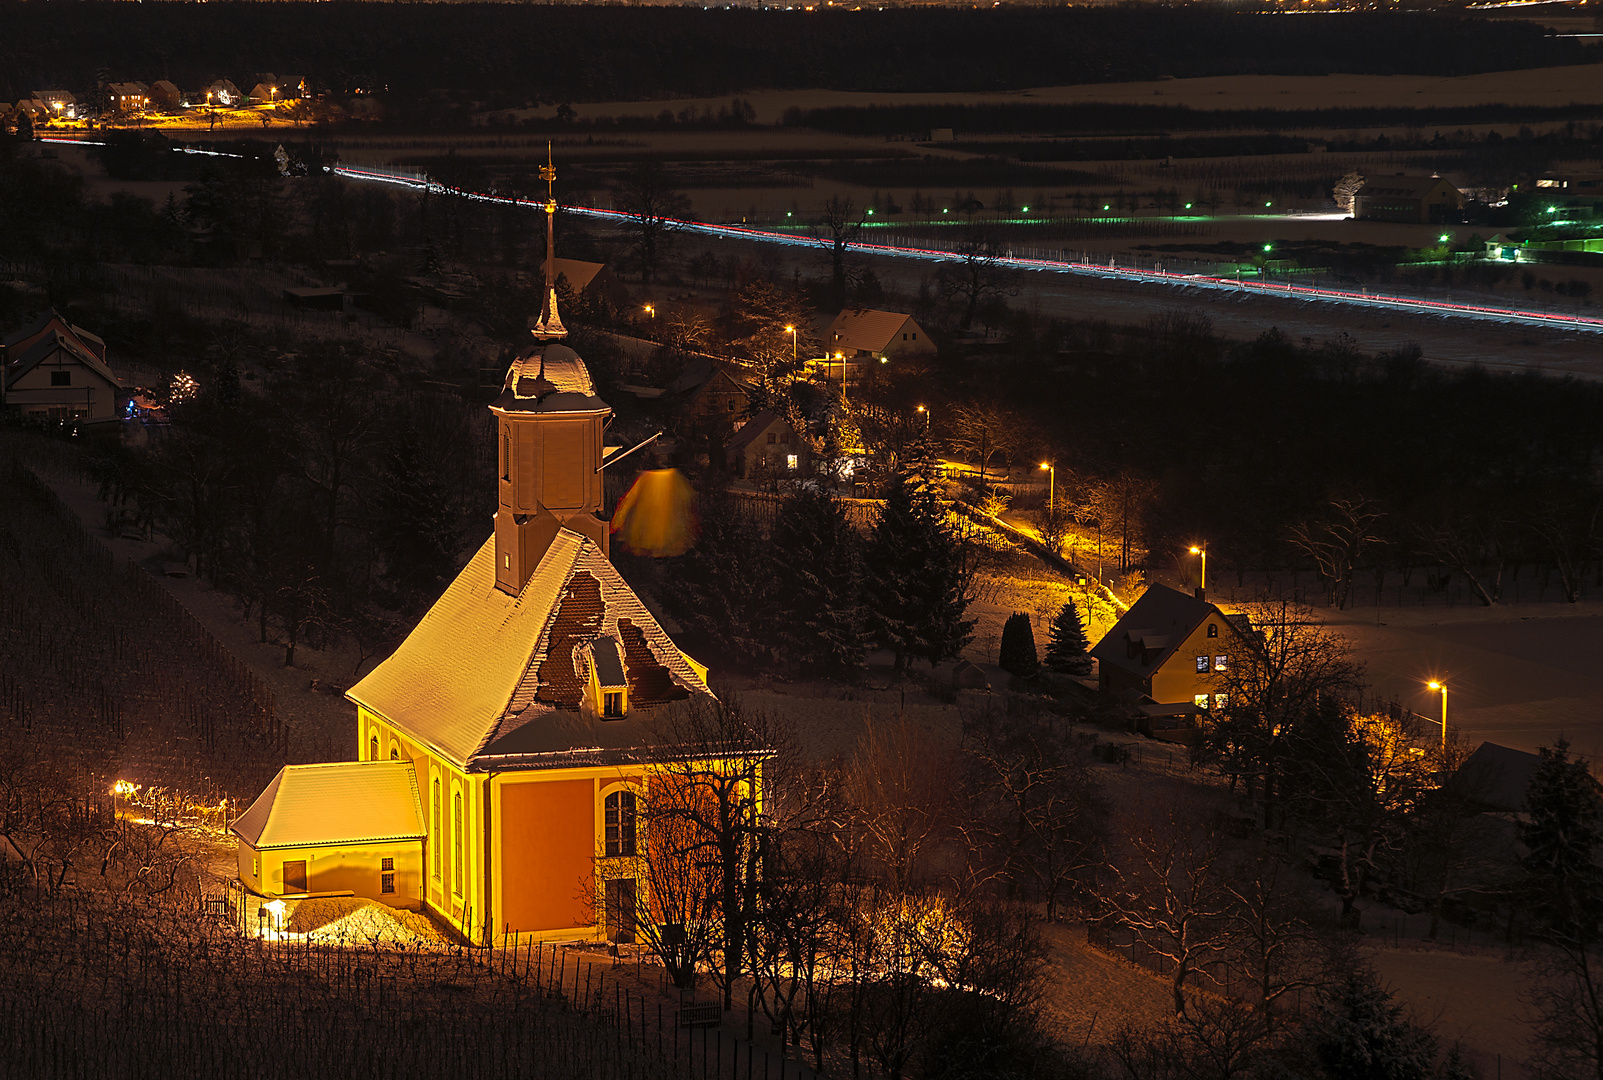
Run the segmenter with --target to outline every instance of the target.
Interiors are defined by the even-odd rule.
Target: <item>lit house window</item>
[[[797,469],[799,461],[798,455],[794,454],[790,454],[786,456],[787,465],[787,469],[793,471]]]
[[[381,861],[381,893],[395,893],[394,857],[384,857]]]
[[[1194,704],[1199,708],[1205,710],[1209,708],[1210,696],[1206,694],[1194,695]]]
[[[1227,694],[1217,694],[1213,696],[1213,708],[1217,710],[1225,708],[1227,701]]]
[[[632,856],[636,854],[637,840],[636,807],[636,796],[633,791],[621,790],[608,795],[604,801],[605,841],[606,856]]]
[[[1196,673],[1208,673],[1210,670],[1210,658],[1206,655],[1200,655],[1195,658]]]
[[[1222,673],[1227,671],[1227,655],[1220,654],[1214,657],[1213,671]]]

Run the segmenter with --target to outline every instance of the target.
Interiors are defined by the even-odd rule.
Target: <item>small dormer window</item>
[[[603,694],[603,718],[617,719],[624,717],[624,694],[620,691],[608,691]]]

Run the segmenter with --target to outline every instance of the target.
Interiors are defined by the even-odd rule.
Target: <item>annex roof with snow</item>
[[[422,839],[426,833],[415,770],[409,761],[327,763],[285,766],[229,829],[244,843],[257,850],[346,845]]]
[[[562,528],[555,535],[525,587],[514,597],[496,587],[493,539],[487,542],[393,655],[348,691],[347,697],[470,771],[546,768],[641,759],[650,754],[645,715],[650,707],[709,693],[702,670],[680,651],[597,546],[579,534]],[[604,684],[628,686],[631,710],[625,717],[610,720],[585,693],[596,663]],[[612,656],[620,657],[621,673],[610,669]]]

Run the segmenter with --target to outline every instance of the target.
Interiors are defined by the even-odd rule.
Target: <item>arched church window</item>
[[[379,760],[379,740],[376,734],[370,737],[369,756],[369,761],[375,761]]]
[[[634,856],[637,852],[637,816],[636,793],[630,790],[624,789],[609,794],[604,800],[605,850],[607,856]]]
[[[464,849],[465,845],[462,796],[458,791],[453,796],[453,891],[456,896],[462,897],[464,888]]]

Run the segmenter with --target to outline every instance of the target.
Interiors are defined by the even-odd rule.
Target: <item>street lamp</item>
[[[795,326],[791,325],[787,325],[784,329],[792,336],[793,354],[793,365],[797,359],[797,330]]]
[[[644,310],[651,318],[655,319],[655,307],[651,304],[644,305]]]
[[[1427,683],[1428,689],[1439,691],[1441,696],[1441,744],[1444,751],[1446,747],[1448,708],[1448,688],[1446,684],[1435,679]]]
[[[916,408],[916,412],[924,415],[926,422],[926,433],[929,429],[930,417],[930,411],[923,405],[918,405]]]
[[[1200,556],[1200,567],[1199,588],[1204,595],[1206,588],[1206,548],[1205,543],[1198,546],[1193,546],[1189,548],[1190,553]]]
[[[1049,515],[1055,513],[1055,465],[1050,462],[1042,462],[1039,469],[1049,471]]]

